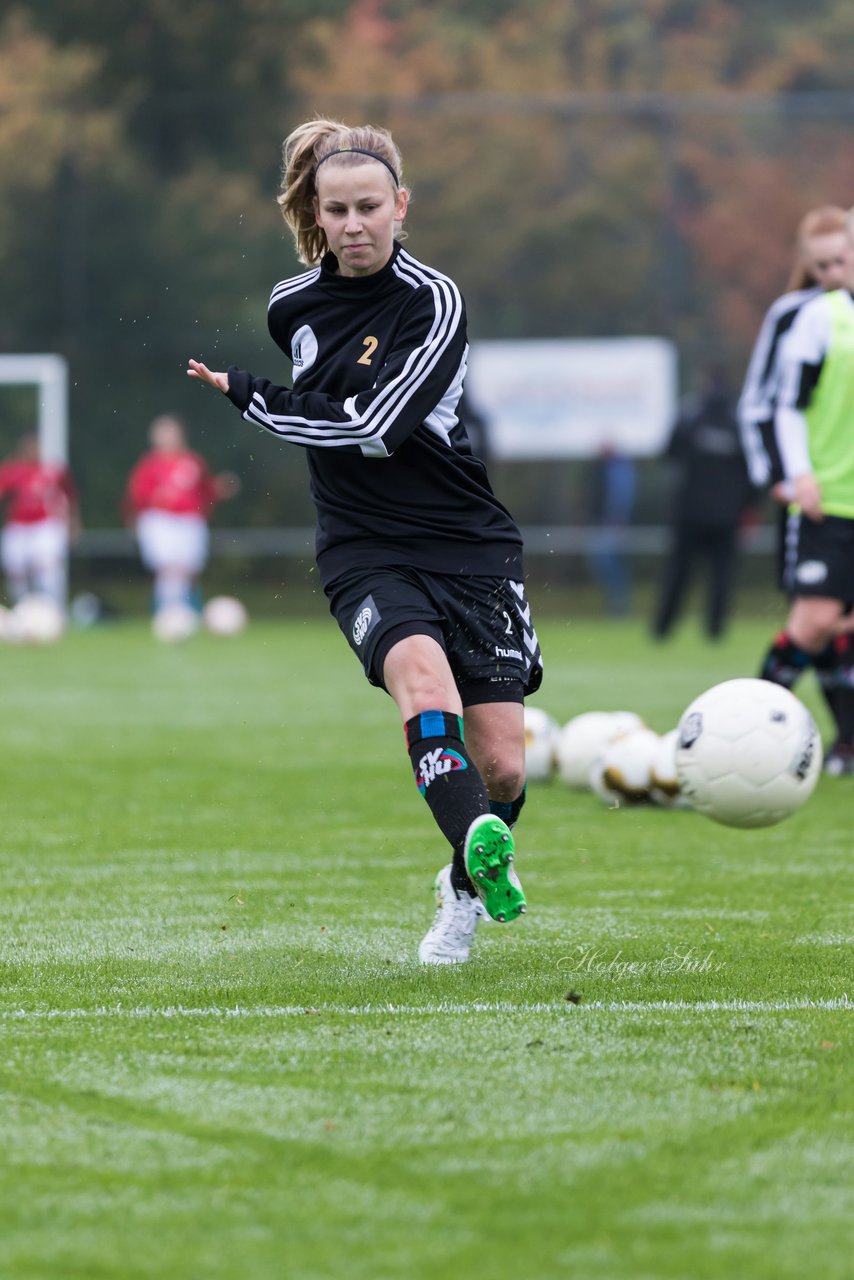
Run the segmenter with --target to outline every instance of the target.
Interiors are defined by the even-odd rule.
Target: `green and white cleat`
[[[467,833],[464,852],[466,868],[473,885],[489,916],[494,920],[502,923],[511,921],[526,911],[526,900],[521,884],[513,866],[514,856],[514,845],[512,833],[504,821],[490,814],[479,816],[471,825]]]

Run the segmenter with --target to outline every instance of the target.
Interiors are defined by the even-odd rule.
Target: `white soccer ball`
[[[615,711],[610,713],[612,725],[612,737],[616,738],[642,728],[647,727],[641,717],[632,711]]]
[[[524,711],[525,763],[527,781],[536,782],[545,782],[551,780],[556,767],[556,749],[560,728],[556,720],[541,708],[525,706]]]
[[[676,764],[676,749],[678,738],[678,729],[673,729],[660,736],[652,759],[650,798],[657,806],[667,808],[690,808],[687,797],[682,796]]]
[[[591,768],[608,743],[620,734],[643,726],[640,717],[631,712],[615,712],[593,711],[576,715],[560,730],[556,750],[558,770],[564,782],[571,787],[582,789],[589,788]]]
[[[749,828],[775,825],[799,808],[812,793],[821,769],[822,753],[818,730],[810,713],[794,694],[779,685],[755,678],[740,678],[717,684],[693,701],[680,718],[675,762],[682,792],[688,799],[692,808],[725,825]]]
[[[13,642],[44,645],[54,643],[59,640],[65,630],[65,618],[63,610],[50,596],[34,593],[23,598],[11,611],[6,628],[8,636]]]
[[[248,616],[245,606],[235,597],[220,595],[212,598],[205,603],[202,614],[205,627],[213,634],[221,636],[232,636],[244,631],[248,621]]]
[[[199,628],[199,616],[196,610],[185,604],[177,603],[158,609],[152,620],[152,632],[158,640],[165,643],[178,643],[188,640]]]
[[[645,727],[639,727],[617,737],[605,745],[602,755],[592,765],[589,776],[589,782],[592,789],[603,801],[613,807],[622,807],[649,801],[652,782],[652,765],[659,741],[659,735]]]

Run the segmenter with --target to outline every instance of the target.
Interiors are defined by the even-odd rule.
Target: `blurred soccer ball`
[[[643,726],[640,717],[631,712],[614,712],[592,711],[574,717],[560,730],[556,750],[558,770],[563,780],[571,787],[585,790],[590,784],[590,774],[593,764],[603,753],[605,746],[620,734]]]
[[[632,711],[615,711],[610,713],[612,724],[612,737],[616,738],[642,728],[647,727],[641,717]]]
[[[69,616],[73,624],[80,628],[89,628],[95,625],[104,617],[104,604],[94,592],[81,592],[73,597],[69,606]]]
[[[589,778],[591,788],[603,801],[613,807],[620,807],[649,802],[652,783],[652,765],[659,742],[659,736],[653,731],[645,727],[639,727],[619,736],[606,744],[602,753],[591,767]]]
[[[177,603],[158,609],[152,620],[152,632],[158,640],[165,643],[178,643],[188,640],[199,628],[199,616],[196,610],[185,604]]]
[[[694,809],[723,824],[738,827],[763,827],[778,823],[800,807],[812,793],[821,769],[822,754],[818,730],[810,714],[796,696],[781,686],[756,678],[733,679],[710,688],[691,703],[679,720],[676,765],[681,788]]]
[[[676,765],[676,748],[678,737],[678,729],[674,729],[660,736],[652,760],[650,797],[655,805],[665,808],[690,808],[688,800],[681,792]]]
[[[524,724],[526,780],[533,782],[544,782],[552,779],[556,766],[556,746],[560,729],[557,721],[542,709],[526,706],[524,710]]]
[[[59,605],[50,596],[34,593],[25,597],[15,605],[6,621],[7,637],[16,643],[45,645],[54,643],[59,640],[65,630],[65,616]]]
[[[245,629],[248,621],[247,611],[242,603],[234,597],[221,595],[212,598],[204,604],[203,619],[205,627],[213,634],[223,636],[236,635]]]

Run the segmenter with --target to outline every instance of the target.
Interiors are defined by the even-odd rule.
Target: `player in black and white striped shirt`
[[[846,233],[847,213],[838,206],[823,206],[810,211],[799,224],[797,252],[787,292],[774,302],[765,316],[753,351],[739,405],[739,421],[746,455],[754,484],[768,486],[782,505],[780,562],[782,580],[791,535],[796,526],[787,513],[793,494],[786,483],[775,431],[775,421],[782,390],[783,358],[790,334],[804,308],[816,298],[843,285],[850,267],[850,247]],[[763,660],[761,676],[791,688],[811,665],[835,723],[840,726],[841,703],[851,696],[840,688],[840,672],[850,665],[851,638],[845,633],[836,636],[818,651],[808,651],[795,641],[788,625],[776,636]],[[826,770],[833,772],[835,746],[825,761]],[[784,590],[791,591],[791,584],[783,583]]]
[[[517,526],[491,490],[483,463],[473,453],[457,411],[467,366],[465,305],[454,281],[410,255],[398,242],[408,202],[399,152],[387,131],[315,118],[287,138],[280,205],[308,271],[273,288],[268,315],[270,334],[294,367],[291,388],[232,367],[224,374],[191,359],[188,373],[223,390],[247,420],[305,450],[317,516],[317,564],[330,607],[371,682],[385,688],[398,704],[417,784],[452,849],[452,861],[438,875],[439,908],[418,955],[425,964],[467,960],[479,917],[510,921],[525,910],[525,898],[513,868],[513,826],[524,801],[524,696],[539,687],[542,663],[523,584],[522,544]]]
[[[786,292],[773,302],[763,319],[750,359],[738,406],[738,416],[744,450],[752,483],[758,487],[771,487],[779,501],[787,501],[785,491],[779,489],[783,473],[775,438],[774,421],[780,381],[780,356],[782,343],[802,307],[821,292],[839,288],[843,282],[846,259],[846,211],[838,206],[823,206],[812,210],[802,219],[797,234],[796,255]]]

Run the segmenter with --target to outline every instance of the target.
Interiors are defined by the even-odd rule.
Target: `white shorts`
[[[11,575],[20,575],[64,561],[68,551],[68,532],[64,521],[57,519],[48,519],[40,521],[27,523],[9,523],[4,527],[0,541],[0,555],[4,571]]]
[[[194,574],[199,573],[205,566],[208,554],[209,538],[207,524],[201,516],[152,510],[140,514],[137,523],[137,535],[142,561],[146,568],[154,572],[166,569],[182,570]]]

